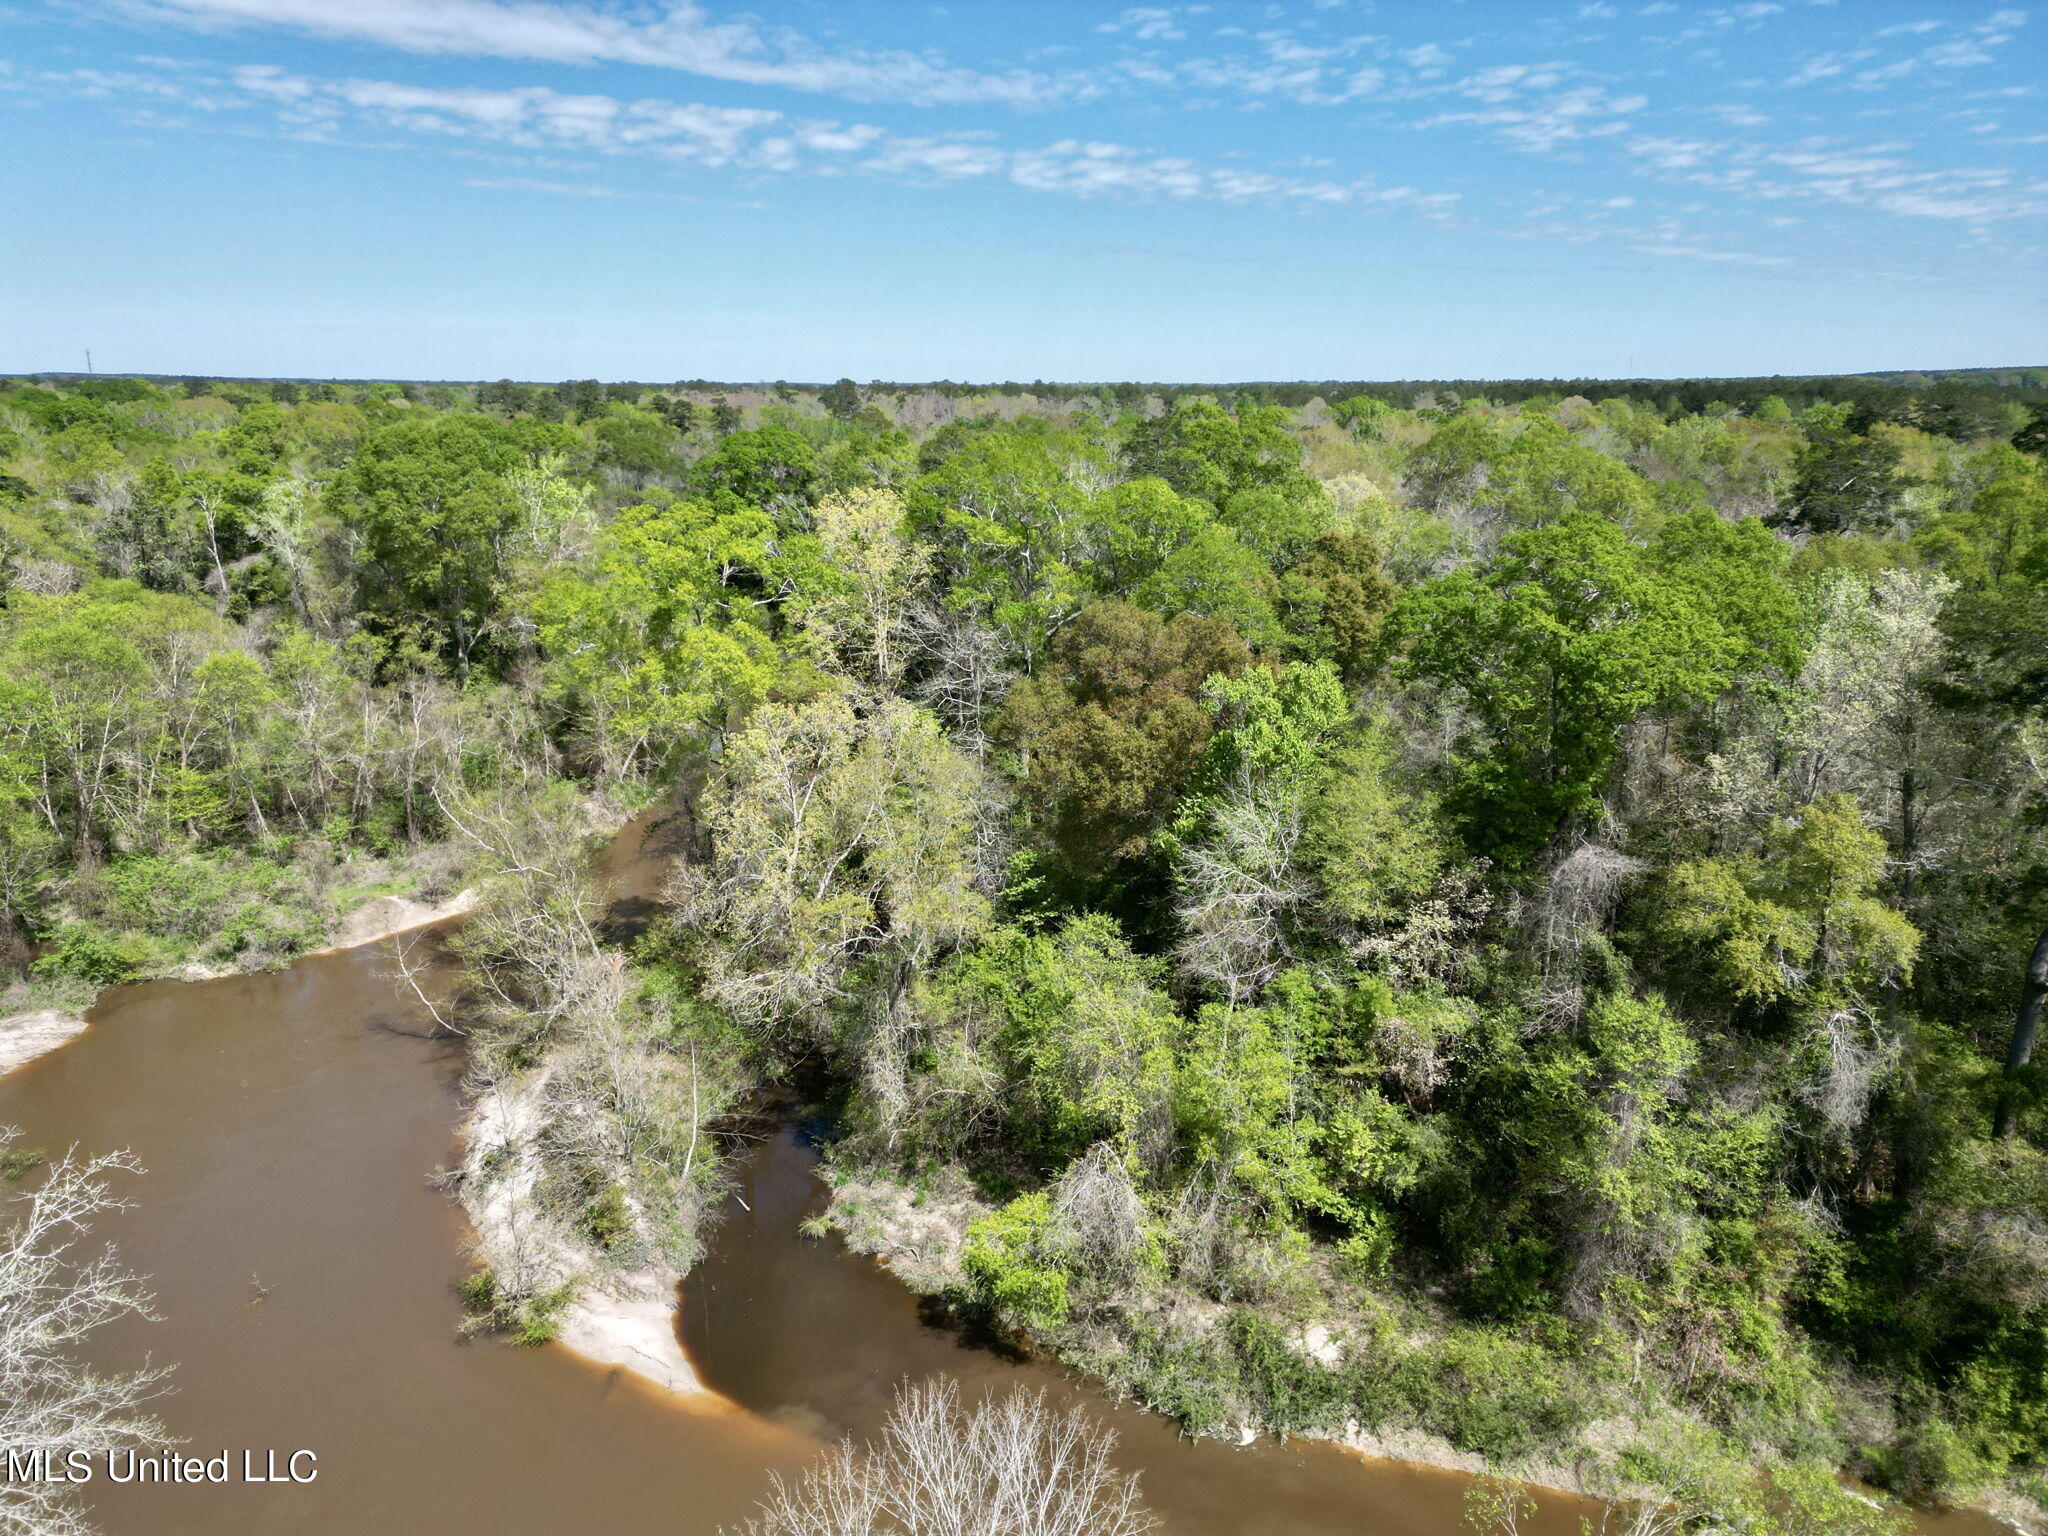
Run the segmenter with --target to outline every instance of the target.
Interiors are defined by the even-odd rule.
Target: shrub
[[[608,1185],[584,1210],[584,1227],[593,1242],[606,1251],[631,1230],[631,1216],[623,1187],[615,1183]]]
[[[493,1272],[487,1268],[480,1268],[458,1283],[458,1292],[466,1310],[475,1315],[487,1316],[496,1310],[497,1303],[497,1285]]]
[[[993,1307],[1006,1320],[1033,1330],[1053,1329],[1066,1321],[1069,1305],[1069,1281],[1065,1270],[1042,1256],[1054,1219],[1050,1195],[1042,1191],[1017,1197],[996,1212],[971,1224],[966,1235],[962,1263],[981,1300]]]
[[[67,978],[100,986],[116,985],[138,979],[149,967],[154,957],[153,947],[140,935],[111,932],[92,923],[68,924],[60,930],[51,949],[35,962],[34,970],[40,975],[52,978]]]
[[[1255,1402],[1261,1420],[1281,1433],[1298,1433],[1330,1428],[1348,1417],[1344,1377],[1290,1343],[1282,1325],[1267,1316],[1241,1308],[1227,1317],[1223,1332],[1238,1360],[1242,1383]]]
[[[494,1272],[482,1267],[458,1283],[458,1292],[470,1316],[462,1331],[466,1334],[489,1330],[507,1331],[515,1345],[534,1348],[555,1338],[559,1331],[561,1315],[573,1298],[573,1288],[567,1285],[526,1295],[517,1295],[502,1288]]]
[[[1219,1431],[1233,1418],[1242,1400],[1238,1363],[1227,1348],[1208,1338],[1185,1332],[1171,1325],[1134,1318],[1130,1328],[1128,1357],[1115,1363],[1141,1397],[1159,1411],[1179,1420],[1190,1434],[1198,1436]]]
[[[1458,1447],[1498,1460],[1526,1456],[1547,1445],[1559,1444],[1587,1419],[1585,1406],[1556,1361],[1538,1347],[1490,1330],[1461,1328],[1409,1357],[1407,1375],[1422,1422]]]

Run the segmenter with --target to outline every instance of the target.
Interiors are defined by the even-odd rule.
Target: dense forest
[[[1834,1485],[1837,1468],[1912,1499],[2048,1499],[2048,1092],[2035,1054],[2048,952],[2048,371],[1975,377],[1250,387],[443,385],[18,379],[0,391],[0,1010],[79,1006],[104,983],[289,960],[367,896],[480,890],[448,1022],[471,1036],[477,1094],[518,1100],[468,1173],[549,1233],[471,1282],[478,1317],[541,1339],[575,1287],[696,1257],[734,1114],[775,1090],[821,1109],[840,1226],[969,1318],[1108,1376],[1197,1432],[1360,1433],[1475,1452],[1505,1471],[1597,1462],[1614,1488],[1657,1488],[1695,1529],[1886,1530],[1885,1516]],[[636,808],[681,805],[689,845],[652,916],[619,928],[580,854]]]

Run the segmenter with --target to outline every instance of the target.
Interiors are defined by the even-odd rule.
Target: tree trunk
[[[2005,1068],[2006,1082],[1998,1110],[1997,1134],[2002,1137],[2012,1136],[2016,1130],[2018,1106],[2015,1079],[2029,1064],[2040,1026],[2044,1004],[2048,997],[2048,929],[2044,929],[2032,951],[2023,980],[2021,995]]]
[[[1910,907],[1914,894],[1914,879],[1917,856],[1917,838],[1916,803],[1917,775],[1910,767],[1902,772],[1900,784],[1900,867],[1899,904],[1902,909]]]

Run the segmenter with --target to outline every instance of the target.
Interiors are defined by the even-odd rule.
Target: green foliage
[[[1902,451],[1888,438],[1862,435],[1830,422],[1817,422],[1810,430],[1810,442],[1799,454],[1792,515],[1799,526],[1814,534],[1849,532],[1880,526],[1897,501],[1903,489],[1899,475]]]
[[[9,1147],[0,1152],[0,1178],[13,1183],[44,1163],[48,1156],[42,1148]]]
[[[1341,1429],[1349,1408],[1343,1375],[1307,1355],[1288,1335],[1282,1324],[1266,1314],[1239,1308],[1228,1315],[1221,1330],[1243,1380],[1250,1388],[1259,1419],[1282,1434],[1294,1434]]]
[[[1726,685],[1743,655],[1738,640],[1685,584],[1656,572],[1617,525],[1574,511],[1548,526],[1510,534],[1483,571],[1442,577],[1410,593],[1395,617],[1406,675],[1453,686],[1469,701],[1482,732],[1463,743],[1458,803],[1474,848],[1515,861],[1526,859],[1565,820],[1592,812],[1615,762],[1623,729],[1641,713],[1704,698]]]
[[[1321,776],[1328,740],[1347,713],[1346,697],[1333,668],[1325,664],[1290,663],[1278,669],[1254,668],[1234,675],[1214,675],[1202,690],[1218,726],[1191,778],[1173,829],[1176,842],[1207,835],[1223,796],[1233,784],[1271,780],[1289,784],[1309,783]]]
[[[584,1231],[598,1248],[607,1250],[631,1232],[631,1218],[625,1189],[615,1182],[606,1185],[583,1210]]]
[[[1692,861],[1676,866],[1671,873],[1665,929],[1674,940],[1698,947],[1718,982],[1737,1000],[1764,1005],[1785,1003],[1807,1014],[1866,997],[1895,977],[1908,977],[1921,937],[1908,921],[1874,894],[1884,872],[1885,845],[1848,796],[1834,794],[1772,824],[1757,858]]]
[[[1282,574],[1280,588],[1293,645],[1303,659],[1333,662],[1348,685],[1356,686],[1373,673],[1381,658],[1380,634],[1398,596],[1396,586],[1382,568],[1378,540],[1362,531],[1332,531],[1318,535],[1303,556]]]
[[[417,616],[426,618],[447,655],[462,669],[496,617],[505,595],[507,547],[522,510],[507,476],[539,455],[571,448],[575,441],[563,429],[526,419],[504,422],[478,416],[408,418],[371,434],[327,493],[331,513],[362,535],[377,578],[373,599],[385,621],[399,627]]]
[[[1207,402],[1189,402],[1140,424],[1127,439],[1123,452],[1130,479],[1157,477],[1178,492],[1222,509],[1233,495],[1256,489],[1272,489],[1293,500],[1312,499],[1319,492],[1302,468],[1300,450],[1288,429],[1286,412],[1276,407],[1253,407],[1234,416]]]
[[[786,428],[768,426],[752,431],[724,431],[718,446],[697,462],[692,475],[695,486],[724,511],[750,506],[785,515],[807,504],[815,477],[815,450],[807,440]]]
[[[1188,615],[1165,621],[1125,603],[1090,604],[1063,630],[1042,673],[1017,685],[996,724],[997,739],[1017,754],[1021,773],[1020,794],[1034,832],[1076,874],[1100,870],[1108,859],[1141,855],[1165,824],[1212,731],[1212,717],[1199,698],[1206,679],[1240,672],[1250,658],[1234,630],[1223,621]]]
[[[613,775],[673,772],[683,751],[701,743],[765,695],[774,674],[775,646],[753,601],[768,580],[774,525],[762,510],[742,507],[721,513],[705,502],[664,500],[624,509],[602,533],[591,573],[562,573],[538,594],[538,637],[566,707],[591,730],[600,763]]]
[[[975,950],[958,958],[932,983],[931,1009],[997,1061],[1009,1088],[998,1097],[1013,1144],[1034,1153],[1044,1167],[1057,1168],[1100,1140],[1155,1155],[1170,1124],[1174,1045],[1179,1025],[1158,964],[1133,954],[1110,920],[1098,915],[1074,916],[1055,934],[1008,927],[990,932]]]
[[[992,1215],[980,1219],[969,1228],[962,1252],[962,1264],[981,1299],[1015,1324],[1035,1331],[1056,1328],[1066,1321],[1069,1305],[1069,1284],[1066,1272],[1043,1256],[1053,1219],[1049,1196],[1042,1192],[1020,1196]]]
[[[614,404],[597,423],[594,430],[599,461],[637,476],[678,475],[685,467],[677,452],[676,428],[653,413],[633,407]]]
[[[1392,409],[1384,402],[1371,396],[1355,395],[1338,401],[1330,406],[1330,415],[1353,434],[1362,438],[1376,436],[1381,429],[1381,424]]]
[[[1497,1461],[1511,1461],[1558,1442],[1587,1418],[1587,1406],[1553,1356],[1536,1345],[1493,1330],[1458,1329],[1443,1339],[1424,1363],[1411,1361],[1407,1369],[1423,1373],[1412,1391],[1417,1419],[1461,1449],[1474,1451]]]
[[[1359,924],[1393,923],[1428,892],[1450,858],[1429,797],[1412,793],[1400,782],[1393,731],[1384,720],[1361,732],[1328,755],[1329,774],[1310,807],[1302,862],[1317,875],[1328,910],[1347,922]]]
[[[114,933],[90,924],[69,924],[59,930],[48,951],[35,961],[35,970],[45,977],[74,979],[98,986],[118,985],[139,978],[153,965],[157,951],[140,935]]]
[[[458,1284],[458,1294],[470,1316],[465,1331],[494,1330],[508,1334],[515,1345],[534,1349],[553,1340],[559,1333],[562,1316],[574,1296],[567,1287],[556,1287],[540,1293],[515,1293],[508,1290],[490,1269],[479,1269]]]
[[[499,871],[461,943],[495,1021],[471,1040],[515,1074],[542,1061],[606,1129],[549,1143],[548,1198],[593,1250],[688,1263],[719,1156],[704,1128],[762,1078],[816,1085],[846,1128],[840,1152],[1004,1201],[954,1252],[974,1302],[1206,1431],[1364,1424],[1436,1434],[1494,1460],[1589,1453],[1589,1417],[1694,1529],[1878,1530],[1824,1475],[1850,1463],[1930,1497],[2041,1481],[2048,1430],[2043,1077],[2013,1028],[2020,967],[2047,920],[2048,479],[2016,406],[2039,381],[1896,379],[1257,387],[1226,403],[1195,387],[775,388],[771,399],[629,385],[20,384],[0,394],[0,954],[10,1011],[191,964],[270,965],[304,950],[390,871],[342,869],[366,850],[423,864],[439,888],[479,856]],[[686,804],[666,889],[637,894],[635,967],[612,970],[595,896],[569,874],[597,821],[657,792]],[[546,1338],[567,1293],[501,1273],[467,1287],[486,1325]]]

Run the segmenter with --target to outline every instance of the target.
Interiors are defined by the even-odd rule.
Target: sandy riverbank
[[[700,1394],[703,1390],[677,1339],[675,1323],[676,1278],[645,1272],[580,1279],[577,1296],[561,1316],[558,1337],[562,1345],[596,1363],[622,1367],[673,1393]],[[465,889],[435,906],[396,895],[380,896],[348,914],[335,928],[332,943],[301,958],[333,955],[410,934],[464,915],[476,906],[475,892]],[[518,1180],[472,1180],[463,1198],[485,1263],[503,1263],[531,1247],[539,1234],[522,1229],[511,1207]],[[0,1019],[0,1073],[8,1072],[61,1047],[89,1027],[87,1019],[52,1009],[24,1011]],[[499,1147],[517,1139],[520,1114],[513,1096],[493,1095],[480,1103],[463,1132],[466,1149]],[[567,1237],[549,1233],[546,1240],[560,1249],[563,1275],[582,1268]],[[201,982],[232,974],[194,966],[178,979]],[[490,1195],[479,1199],[476,1192],[488,1182]]]
[[[961,1178],[941,1179],[916,1191],[884,1175],[828,1166],[822,1171],[833,1196],[827,1213],[851,1251],[871,1257],[909,1289],[925,1295],[940,1294],[965,1279],[960,1260],[968,1224],[991,1210]],[[1326,1441],[1361,1459],[1481,1476],[1502,1471],[1477,1453],[1461,1450],[1442,1437],[1418,1428],[1372,1428],[1353,1421],[1336,1430],[1306,1432],[1302,1438]],[[1613,1495],[1588,1483],[1581,1471],[1593,1463],[1554,1458],[1523,1462],[1505,1471],[1512,1480],[1533,1491],[1594,1499]],[[2048,1522],[2030,1501],[2002,1494],[1977,1508],[2021,1536],[2048,1536]],[[1331,1366],[1341,1358],[1341,1344],[1328,1327],[1311,1324],[1290,1339],[1301,1353]],[[1612,1442],[1625,1435],[1627,1425],[1604,1422],[1585,1426],[1585,1447]],[[1222,1437],[1248,1446],[1266,1432],[1259,1426],[1239,1422]]]
[[[339,924],[332,944],[312,953],[318,955],[331,954],[392,938],[463,915],[474,908],[477,898],[473,890],[465,889],[437,906],[394,895],[378,897],[351,913]]]
[[[0,1019],[0,1074],[10,1071],[64,1044],[88,1027],[85,1019],[50,1009],[18,1013]]]
[[[565,1347],[590,1360],[627,1369],[672,1392],[693,1395],[706,1392],[676,1337],[675,1281],[643,1275],[637,1294],[613,1295],[587,1290],[564,1313],[557,1339]],[[644,1293],[650,1281],[654,1294]]]
[[[705,1392],[679,1341],[676,1325],[677,1277],[648,1268],[623,1272],[605,1268],[579,1239],[541,1209],[537,1194],[541,1171],[537,1141],[546,1121],[547,1071],[543,1069],[517,1083],[488,1084],[476,1096],[470,1118],[463,1127],[464,1161],[459,1193],[474,1236],[477,1263],[519,1294],[535,1296],[566,1289],[572,1297],[557,1319],[555,1342],[592,1361],[626,1369],[671,1392],[694,1395]]]

